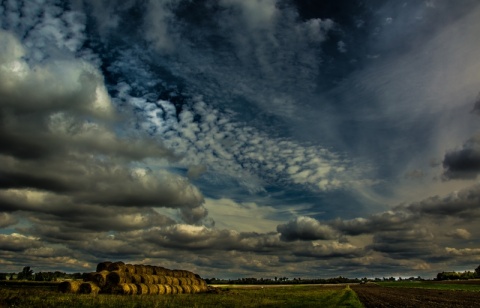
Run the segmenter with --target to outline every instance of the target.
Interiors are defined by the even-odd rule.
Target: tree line
[[[456,272],[452,271],[448,272],[442,272],[437,274],[436,279],[437,280],[462,280],[475,279],[480,278],[480,265],[472,272],[473,271]]]
[[[68,274],[68,273],[58,271],[52,272],[41,272],[35,273],[29,266],[25,266],[20,272],[16,273],[15,272],[11,273],[0,273],[0,281],[10,280],[43,281],[48,281],[46,282],[55,281],[59,281],[67,279],[82,279],[85,274],[79,273]]]

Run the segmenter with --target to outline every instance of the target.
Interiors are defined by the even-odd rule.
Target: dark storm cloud
[[[407,229],[396,231],[388,231],[375,234],[373,241],[373,250],[381,252],[395,259],[414,258],[427,258],[439,252],[438,246],[434,240],[435,238],[428,228],[418,225],[411,229]]]
[[[444,158],[443,163],[443,167],[445,168],[444,177],[447,179],[472,179],[476,177],[480,171],[480,136],[476,136],[471,138],[465,143],[461,149],[447,153]]]

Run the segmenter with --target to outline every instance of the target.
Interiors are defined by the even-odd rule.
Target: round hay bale
[[[98,286],[93,282],[89,281],[90,282],[84,282],[80,285],[79,289],[79,293],[84,294],[98,294],[100,290],[100,287]]]
[[[110,261],[104,261],[106,262],[102,262],[98,264],[96,268],[96,272],[100,272],[106,270],[108,270],[108,267],[113,263]]]
[[[173,283],[173,277],[169,276],[165,276],[166,283],[164,284],[172,285]]]
[[[92,281],[96,283],[99,287],[103,287],[106,285],[107,281],[107,276],[109,273],[109,272],[105,270],[100,272],[95,273],[90,281]]]
[[[188,294],[192,293],[192,289],[190,285],[182,285],[183,293]]]
[[[114,294],[127,295],[131,293],[129,284],[121,283],[123,284],[119,284],[111,288],[111,293]]]
[[[172,281],[171,285],[179,285],[180,283],[179,282],[179,278],[175,277],[172,277]]]
[[[155,275],[151,275],[152,283],[155,284],[159,284],[159,276]]]
[[[106,285],[117,285],[121,283],[126,283],[126,276],[124,272],[118,271],[111,271],[113,272],[109,272],[106,277]]]
[[[176,287],[177,286],[170,285],[171,289],[171,294],[177,294],[177,290],[178,291]]]
[[[138,264],[133,266],[135,266],[135,274],[140,274],[138,275],[146,274],[146,269],[145,265]]]
[[[108,266],[108,271],[112,272],[113,271],[124,271],[125,269],[125,263],[121,261],[118,261],[113,263]]]
[[[166,290],[165,291],[165,286],[162,284],[157,284],[158,291],[158,295],[159,293],[160,295],[165,294]]]
[[[147,284],[151,284],[153,283],[153,279],[152,275],[146,274],[142,274],[144,275],[140,275],[141,279],[141,283]]]
[[[175,294],[180,294],[184,293],[184,291],[182,287],[183,286],[177,285],[173,286],[172,287],[177,290],[177,293]]]
[[[136,284],[131,283],[129,284],[128,284],[130,288],[130,295],[137,295],[138,293],[138,288]]]
[[[157,275],[162,276],[160,275],[165,275],[166,273],[166,272],[165,268],[157,266],[155,267],[154,268],[154,274]]]
[[[113,287],[111,293],[115,294],[126,295],[136,295],[137,293],[137,288],[135,284],[129,283],[122,283],[124,284],[119,284]]]
[[[197,293],[201,292],[201,290],[200,286],[196,285],[191,285],[193,286],[190,286],[192,290],[191,294],[192,293]]]
[[[172,294],[172,287],[170,285],[166,284],[164,285],[163,285],[165,289],[165,294]]]
[[[133,275],[134,273],[135,275],[135,266],[131,264],[126,264],[125,267],[125,272]]]
[[[60,292],[65,293],[78,293],[79,291],[80,286],[82,283],[82,281],[74,280],[72,281],[64,281],[59,284],[58,289]]]
[[[177,277],[175,278],[181,277],[181,272],[178,270],[174,269],[173,271],[172,269],[172,275],[170,276]]]
[[[167,281],[166,276],[157,276],[158,282],[158,284],[167,284]]]
[[[149,284],[147,285],[149,289],[149,294],[156,295],[160,294],[159,293],[159,289],[157,284]]]
[[[140,295],[144,295],[149,294],[149,289],[147,285],[143,283],[139,283],[141,284],[136,284],[137,290],[137,294]]]
[[[191,285],[200,285],[200,281],[199,280],[195,278],[196,279],[190,279],[191,283]]]
[[[187,274],[186,272],[188,278],[195,278],[195,274],[193,272],[187,271],[186,270]]]
[[[131,283],[136,284],[142,283],[142,279],[141,275],[138,274],[134,274],[130,276]]]
[[[179,284],[180,285],[185,285],[189,284],[187,282],[187,278],[185,278],[181,277],[183,278],[178,278]]]
[[[146,274],[151,275],[153,275],[154,271],[154,269],[151,265],[147,265],[145,266],[146,270]]]
[[[169,269],[165,269],[165,276],[173,276],[173,271]]]

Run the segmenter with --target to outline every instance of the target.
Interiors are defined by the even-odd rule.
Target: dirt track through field
[[[480,307],[480,292],[457,291],[445,290],[439,290],[415,288],[407,288],[385,287],[373,285],[356,285],[351,287],[357,294],[361,302],[366,308],[377,307],[400,307],[404,308],[409,307],[460,307]]]

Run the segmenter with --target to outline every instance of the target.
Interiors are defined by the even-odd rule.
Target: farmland
[[[240,287],[224,286],[215,293],[155,295],[143,295],[133,296],[102,294],[96,295],[74,294],[63,294],[56,291],[53,285],[46,285],[42,286],[29,284],[4,286],[0,287],[0,307],[7,307],[126,307],[251,307],[362,307],[355,294],[349,287],[344,285],[288,286],[263,287],[259,286]]]
[[[480,300],[480,280],[473,281],[455,281],[439,282],[433,281],[411,282],[407,281],[395,282],[368,283],[364,285],[357,284],[343,285],[275,285],[271,286],[251,285],[226,285],[216,288],[214,292],[194,294],[140,295],[135,296],[104,294],[64,294],[57,291],[58,283],[15,282],[11,283],[5,282],[0,285],[0,307],[126,307],[276,307],[425,307],[477,307]]]
[[[479,281],[474,281],[467,283],[463,282],[396,282],[375,284],[357,285],[351,287],[356,293],[359,299],[366,308],[373,307],[477,307],[480,300],[480,289]]]

